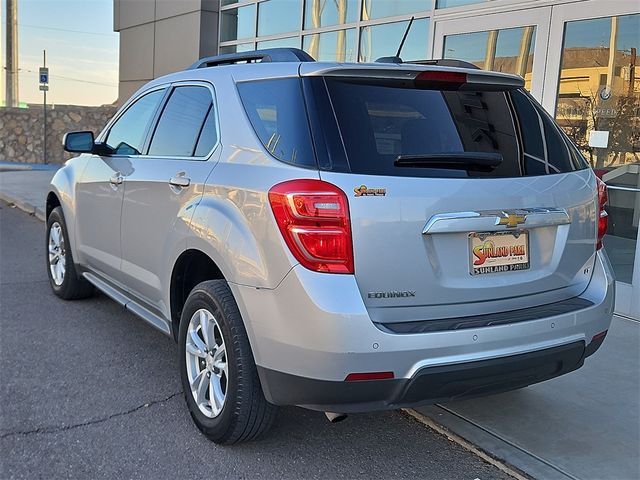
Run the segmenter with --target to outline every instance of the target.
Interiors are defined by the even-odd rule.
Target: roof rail
[[[222,65],[228,65],[243,62],[249,63],[264,62],[311,62],[316,60],[303,50],[292,48],[274,48],[272,49],[267,49],[244,52],[225,54],[202,58],[188,68],[193,69],[204,68]]]

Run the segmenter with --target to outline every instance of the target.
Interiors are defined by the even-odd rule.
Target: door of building
[[[596,172],[609,185],[609,231],[603,243],[613,266],[617,281],[616,312],[640,319],[640,240],[638,233],[640,218],[640,69],[638,55],[640,48],[640,15],[637,2],[624,0],[580,2],[580,9],[571,4],[553,7],[545,80],[543,88],[543,106],[555,115],[556,120],[579,147]]]

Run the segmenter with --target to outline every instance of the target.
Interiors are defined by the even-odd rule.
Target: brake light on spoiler
[[[459,71],[461,70],[426,70],[418,73],[414,79],[414,84],[417,88],[451,90],[495,91],[502,91],[521,88],[524,86],[524,80],[520,77],[514,75],[492,74],[493,72]]]
[[[442,85],[461,85],[467,83],[467,74],[462,72],[442,71],[423,71],[416,76],[414,80],[417,86],[422,86],[431,85],[435,86]]]

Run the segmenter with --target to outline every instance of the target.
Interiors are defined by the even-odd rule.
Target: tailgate
[[[406,72],[396,81],[389,75],[343,78],[333,72],[331,76],[305,79],[310,117],[322,179],[339,186],[349,196],[356,278],[365,303],[375,322],[399,322],[473,315],[511,310],[560,301],[580,294],[587,287],[594,259],[597,231],[595,177],[575,147],[540,106],[525,91],[504,82],[478,87],[465,83],[465,75],[427,76],[418,73],[414,82],[408,81]]]

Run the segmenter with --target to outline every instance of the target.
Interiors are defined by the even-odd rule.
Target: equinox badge
[[[375,298],[380,299],[385,298],[397,298],[416,297],[416,291],[387,291],[385,292],[368,292],[368,298]]]

